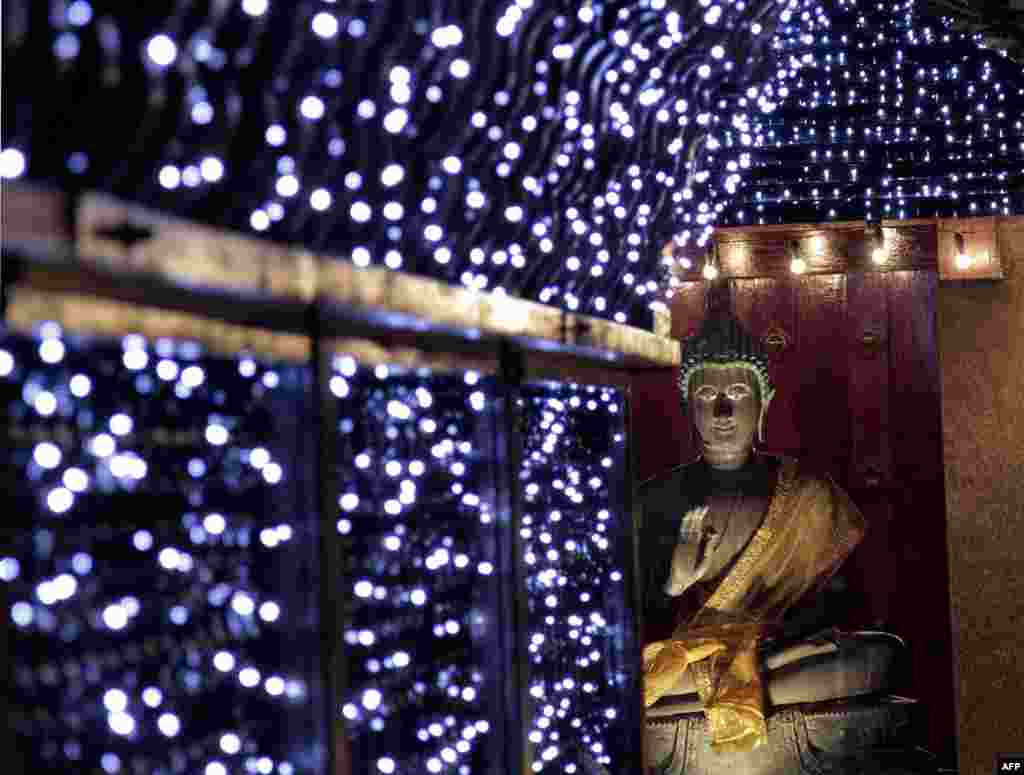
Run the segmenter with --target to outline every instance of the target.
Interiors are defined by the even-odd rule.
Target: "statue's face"
[[[691,377],[689,401],[697,430],[701,438],[705,460],[713,467],[728,469],[742,466],[750,456],[757,430],[761,409],[761,402],[755,375],[748,369],[740,367],[727,367],[705,366]]]

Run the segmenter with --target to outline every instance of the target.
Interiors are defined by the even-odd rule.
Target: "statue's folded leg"
[[[769,706],[776,706],[823,701],[893,690],[897,682],[898,656],[904,647],[895,636],[852,633],[837,635],[834,641],[805,641],[765,653],[761,661]],[[698,700],[694,670],[687,670],[675,683],[660,705],[686,706],[689,711]]]

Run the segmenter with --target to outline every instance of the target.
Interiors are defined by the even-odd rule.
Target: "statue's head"
[[[683,349],[679,380],[680,394],[684,411],[691,414],[702,443],[704,458],[712,467],[733,468],[741,466],[750,456],[756,439],[764,440],[766,413],[776,390],[769,377],[767,355],[760,343],[746,332],[732,312],[728,287],[720,281],[709,286],[706,318],[699,333],[687,341]]]

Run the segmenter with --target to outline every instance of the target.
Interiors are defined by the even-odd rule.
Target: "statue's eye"
[[[718,392],[713,386],[706,385],[697,389],[694,394],[696,399],[703,401],[713,401],[717,398]]]
[[[747,384],[738,383],[729,387],[726,392],[728,398],[733,401],[738,401],[748,397],[752,394],[752,390]]]

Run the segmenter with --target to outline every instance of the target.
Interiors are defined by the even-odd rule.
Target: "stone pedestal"
[[[910,732],[913,701],[889,695],[835,702],[819,703],[775,709],[768,719],[768,744],[746,753],[717,753],[711,749],[706,720],[703,713],[689,713],[647,720],[645,732],[645,775],[827,775],[919,775],[938,773],[932,756],[912,745]]]

